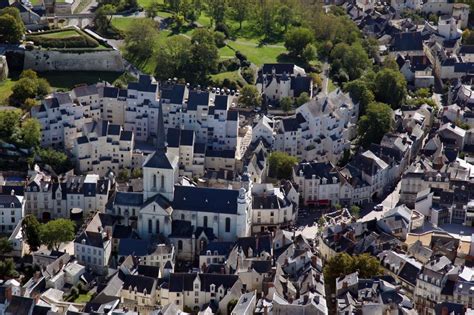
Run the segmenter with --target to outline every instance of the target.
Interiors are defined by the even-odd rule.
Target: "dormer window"
[[[210,285],[210,290],[211,292],[215,292],[215,285],[213,284]]]

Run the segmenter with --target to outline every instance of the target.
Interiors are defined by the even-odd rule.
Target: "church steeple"
[[[162,104],[159,105],[158,119],[157,130],[156,151],[162,152],[166,152],[166,144],[165,131],[163,115]]]

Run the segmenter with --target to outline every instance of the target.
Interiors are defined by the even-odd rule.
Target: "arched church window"
[[[206,229],[208,226],[208,217],[206,216],[204,216],[203,221],[203,225]]]
[[[155,174],[153,174],[153,189],[156,189],[157,187],[157,178]]]
[[[225,223],[225,230],[226,232],[230,232],[231,220],[230,218],[226,218]]]
[[[163,175],[161,175],[161,189],[163,190],[165,187],[165,176]]]

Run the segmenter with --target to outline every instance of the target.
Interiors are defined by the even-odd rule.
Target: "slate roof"
[[[164,99],[169,100],[169,103],[174,104],[182,104],[184,99],[185,91],[185,85],[175,84],[173,85],[167,85],[162,87],[161,92],[161,98]]]
[[[207,245],[202,251],[200,255],[206,255],[207,250],[211,251],[211,254],[214,255],[214,252],[217,251],[218,255],[222,255],[227,256],[228,254],[232,249],[234,243],[232,242],[216,241],[218,242],[211,242],[207,244]]]
[[[207,150],[206,153],[206,157],[222,158],[233,159],[235,158],[235,150]]]
[[[117,98],[119,91],[119,89],[115,87],[104,87],[103,90],[103,97],[112,98]]]
[[[238,279],[238,276],[236,275],[214,274],[210,274],[202,273],[198,275],[200,279],[201,283],[201,291],[210,292],[210,288],[211,284],[214,284],[217,292],[219,286],[223,285],[224,289],[230,289]]]
[[[420,271],[420,269],[408,262],[406,262],[400,271],[398,276],[408,282],[412,285],[415,286],[417,277]]]
[[[308,93],[309,96],[310,94],[312,82],[312,78],[310,77],[305,77],[299,76],[297,77],[292,78],[291,83],[291,89],[293,90],[294,96],[295,97],[302,95],[300,94],[305,92]]]
[[[300,126],[298,121],[296,117],[288,117],[283,119],[282,118],[283,127],[285,132],[293,132],[297,131]]]
[[[237,214],[237,201],[239,194],[239,190],[209,188],[189,186],[179,186],[175,186],[174,199],[172,203],[174,209],[181,210],[189,210],[201,212],[208,212],[230,214]]]
[[[262,234],[264,235],[259,235],[247,237],[242,237],[237,239],[234,247],[241,247],[244,253],[248,256],[248,249],[251,248],[254,255],[259,255],[263,252],[267,252],[270,253],[272,248],[272,238],[270,234]]]
[[[169,238],[191,238],[193,234],[193,230],[194,228],[191,223],[190,221],[180,220],[173,220],[172,223],[172,232],[169,236]]]
[[[120,240],[118,252],[119,256],[138,256],[142,257],[143,256],[147,256],[149,253],[149,242],[145,240],[126,238]]]
[[[294,64],[278,63],[271,63],[267,64],[264,64],[261,70],[263,74],[272,74],[274,69],[276,75],[280,75],[284,73],[287,73],[292,74],[294,70]]]
[[[137,272],[138,274],[143,276],[155,278],[159,278],[160,273],[160,269],[158,266],[142,265],[138,265],[137,268]]]
[[[390,48],[393,51],[418,51],[423,50],[423,40],[421,32],[401,32],[392,36],[392,44]]]
[[[0,195],[0,206],[3,208],[11,208],[12,203],[14,206],[14,208],[19,208],[21,207],[21,203],[18,197],[14,195]]]
[[[172,169],[172,166],[165,152],[161,151],[156,151],[149,156],[146,160],[143,166],[144,167],[156,168],[165,169]]]
[[[194,273],[172,273],[170,274],[169,285],[169,292],[177,292],[182,293],[185,291],[193,291],[193,284],[195,277],[196,279],[196,274]]]
[[[113,198],[113,203],[116,205],[141,206],[143,202],[143,195],[142,193],[130,192],[116,192],[114,197]]]
[[[31,298],[14,295],[13,295],[9,305],[8,306],[5,310],[5,313],[7,313],[19,315],[28,315],[32,310],[34,306],[34,299]]]
[[[152,82],[152,77],[148,75],[140,75],[138,82],[132,82],[128,84],[128,89],[135,90],[143,92],[156,92],[158,87],[158,84]]]
[[[320,179],[325,178],[328,184],[333,184],[333,177],[336,177],[336,181],[339,175],[334,166],[329,162],[304,162],[306,163],[301,163],[295,166],[295,172],[298,177],[301,171],[305,179],[311,179],[314,174],[316,179]]]
[[[86,231],[83,231],[74,241],[75,243],[82,244],[83,240],[85,240],[85,245],[91,246],[99,248],[103,248],[104,243],[104,239],[103,238],[102,233]]]
[[[187,110],[197,110],[198,105],[199,106],[207,106],[209,103],[209,93],[207,92],[195,91],[191,91],[190,90],[188,99]]]
[[[123,141],[131,141],[133,136],[133,133],[130,131],[122,131],[120,135],[120,140]]]
[[[96,86],[97,85],[82,85],[84,86],[80,86],[73,89],[74,94],[78,97],[90,96],[93,95],[98,94],[98,90]]]
[[[227,120],[230,121],[237,121],[238,119],[238,111],[233,110],[229,110],[227,113]]]
[[[125,239],[130,238],[134,235],[133,230],[134,229],[130,226],[122,225],[115,225],[113,230],[112,237],[115,239]]]
[[[156,282],[157,281],[153,278],[139,275],[126,275],[124,279],[123,280],[123,289],[128,291],[131,287],[133,291],[136,287],[138,292],[144,292],[145,288],[147,292],[147,294],[151,293]]]
[[[215,110],[228,110],[229,102],[228,103],[229,96],[225,95],[216,95],[215,98],[214,104]]]

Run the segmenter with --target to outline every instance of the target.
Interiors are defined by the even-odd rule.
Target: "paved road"
[[[328,62],[326,60],[323,65],[321,74],[322,80],[322,93],[324,94],[328,94],[329,76],[329,70],[330,66]]]
[[[379,219],[388,211],[394,208],[398,204],[400,197],[400,193],[401,181],[399,181],[393,192],[386,197],[381,203],[383,206],[383,210],[379,211],[369,210],[369,212],[362,216],[358,221],[365,222],[365,221],[369,221],[375,218],[375,219]],[[374,209],[372,208],[374,204],[369,204],[370,209]]]

